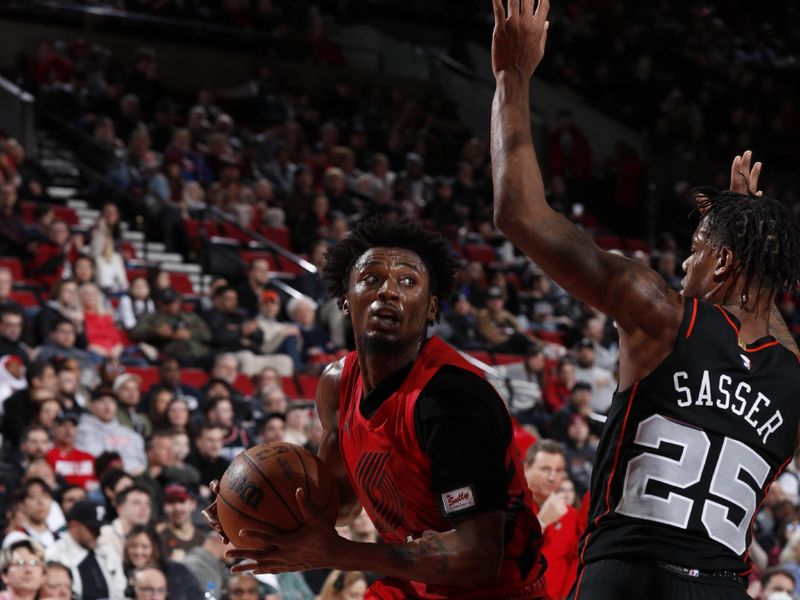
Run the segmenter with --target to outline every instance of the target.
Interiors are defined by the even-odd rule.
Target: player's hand
[[[546,527],[558,521],[567,511],[567,506],[564,495],[559,492],[555,492],[550,495],[540,507],[537,515],[543,527]]]
[[[549,0],[539,0],[538,5],[534,11],[535,0],[508,0],[508,15],[503,7],[503,0],[493,0],[495,23],[492,42],[492,61],[493,71],[496,77],[502,72],[508,72],[527,81],[533,74],[544,55],[548,26]]]
[[[220,535],[224,544],[228,544],[229,542],[222,529],[218,519],[217,504],[217,500],[215,500],[201,512],[201,515],[206,524]],[[216,496],[219,492],[219,480],[214,480],[210,483],[209,487],[212,493]]]
[[[758,183],[763,164],[757,161],[751,168],[752,152],[747,149],[741,156],[737,155],[733,160],[731,168],[730,190],[737,193],[746,194],[749,192],[759,197],[763,195],[763,191],[758,191]]]
[[[291,533],[279,534],[250,529],[242,529],[239,536],[252,540],[252,548],[240,548],[226,551],[226,559],[246,560],[231,568],[232,573],[251,571],[256,574],[292,572],[311,569],[331,567],[333,558],[341,555],[341,537],[333,526],[319,510],[309,502],[302,488],[297,488],[296,499],[301,512],[302,523],[299,529]]]

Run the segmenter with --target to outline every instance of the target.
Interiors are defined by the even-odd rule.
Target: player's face
[[[709,300],[720,289],[721,284],[718,278],[719,252],[713,248],[709,241],[707,221],[703,219],[692,236],[691,254],[684,262],[682,267],[686,274],[682,282],[682,295],[688,297]]]
[[[416,253],[406,249],[377,247],[369,250],[358,259],[351,271],[349,289],[343,304],[343,311],[351,317],[356,339],[360,341],[366,352],[391,353],[410,344],[416,343],[424,337],[428,323],[434,320],[439,299],[430,295],[429,274],[424,263]]]
[[[564,457],[560,454],[541,451],[537,453],[533,462],[526,465],[525,470],[525,476],[534,498],[540,503],[553,493],[558,490],[565,476],[565,462]]]

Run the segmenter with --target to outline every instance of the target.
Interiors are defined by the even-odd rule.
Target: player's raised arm
[[[507,15],[501,0],[493,0],[495,17],[492,52],[493,68],[497,84],[492,110],[491,145],[494,191],[494,216],[497,227],[562,287],[583,301],[609,314],[628,332],[640,330],[653,337],[665,340],[676,335],[682,314],[682,302],[657,273],[631,260],[603,251],[585,234],[547,204],[543,181],[532,141],[530,125],[530,79],[543,56],[547,37],[549,0],[540,0],[534,12],[534,0],[509,0]]]

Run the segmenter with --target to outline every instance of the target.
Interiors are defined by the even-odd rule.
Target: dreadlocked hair
[[[330,294],[337,299],[341,309],[344,295],[348,292],[351,272],[357,260],[372,247],[401,248],[417,253],[429,272],[430,294],[442,300],[449,298],[454,291],[456,278],[457,263],[452,254],[448,242],[439,234],[426,228],[420,223],[406,219],[391,220],[379,217],[370,217],[358,223],[349,235],[328,250],[322,276],[326,283]],[[439,310],[435,320],[439,319]]]
[[[756,303],[763,291],[773,294],[783,294],[794,289],[800,277],[800,231],[796,217],[784,203],[772,198],[725,191],[705,200],[700,208],[705,216],[710,243],[716,248],[727,247],[734,256],[733,277],[744,277],[744,293],[740,303],[745,304],[751,291],[756,288]]]

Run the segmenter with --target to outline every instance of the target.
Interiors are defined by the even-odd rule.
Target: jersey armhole
[[[684,316],[681,325],[678,340],[689,339],[695,330],[699,301],[695,298],[686,298],[684,304]]]

